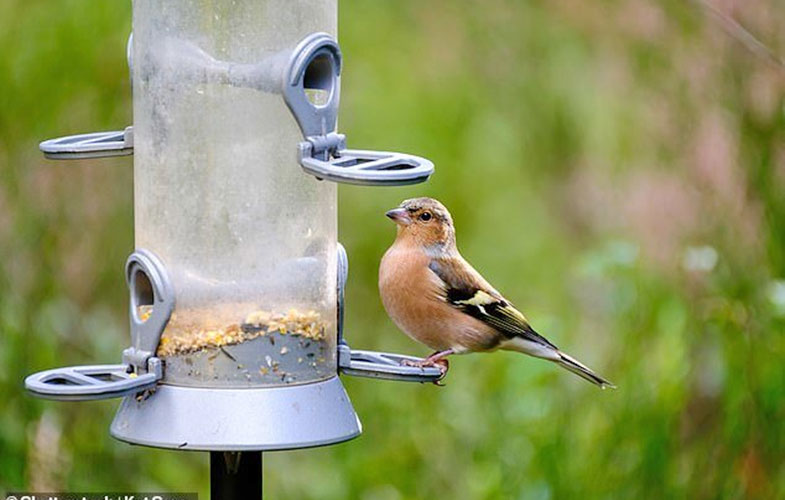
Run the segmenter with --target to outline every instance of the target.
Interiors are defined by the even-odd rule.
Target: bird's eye
[[[431,220],[432,219],[432,215],[431,213],[426,211],[427,212],[423,212],[419,217],[420,220],[424,222],[427,222]]]

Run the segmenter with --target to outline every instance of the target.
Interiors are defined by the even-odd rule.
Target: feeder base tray
[[[111,426],[111,436],[128,443],[162,448],[208,451],[266,451],[304,448],[333,444],[351,439],[361,434],[361,424],[338,377],[321,382],[285,387],[250,389],[217,389],[184,387],[161,384],[151,396],[141,401],[132,395],[124,399]]]

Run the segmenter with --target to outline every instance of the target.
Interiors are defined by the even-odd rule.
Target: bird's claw
[[[438,386],[444,386],[447,385],[441,382],[445,377],[449,369],[449,359],[441,359],[433,362],[440,370],[440,377],[435,381],[433,383]]]

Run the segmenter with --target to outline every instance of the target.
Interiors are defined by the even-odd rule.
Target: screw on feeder
[[[234,20],[247,28],[248,41],[234,40],[235,28],[201,23],[199,15],[214,17],[208,5],[195,9],[178,4],[166,9],[153,0],[134,1],[135,36],[129,39],[127,56],[134,87],[134,126],[118,132],[84,134],[43,141],[39,148],[52,160],[134,155],[136,249],[126,264],[131,342],[119,364],[61,368],[30,375],[25,386],[36,396],[69,401],[124,397],[110,430],[114,437],[130,443],[163,448],[210,451],[214,492],[223,491],[225,499],[239,496],[242,474],[259,477],[248,498],[261,491],[261,451],[301,448],[337,443],[357,436],[362,428],[337,374],[417,382],[435,381],[442,375],[437,368],[404,366],[407,356],[350,349],[343,329],[344,289],[348,274],[348,258],[336,238],[336,188],[329,183],[316,183],[313,178],[343,183],[387,186],[424,182],[434,171],[430,160],[407,154],[347,149],[345,136],[336,131],[343,57],[335,38],[319,30],[335,28],[335,6],[319,11],[295,4],[301,25],[237,14]],[[271,39],[264,30],[285,30]],[[258,51],[251,41],[273,49]],[[283,212],[286,224],[277,223]],[[304,310],[279,310],[287,306]]]

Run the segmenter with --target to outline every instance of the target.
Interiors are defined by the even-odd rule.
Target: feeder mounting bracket
[[[424,158],[402,153],[346,149],[346,136],[337,133],[337,119],[340,96],[340,75],[342,68],[342,54],[337,41],[327,33],[313,33],[302,40],[292,52],[284,79],[283,98],[297,121],[305,140],[298,145],[298,160],[305,172],[318,178],[348,184],[388,186],[413,184],[426,181],[434,171],[433,163]],[[321,92],[326,98],[321,102],[314,102],[313,92]]]
[[[132,345],[123,351],[123,361],[137,373],[146,373],[159,370],[162,363],[155,355],[162,334],[174,309],[174,291],[163,264],[155,254],[145,249],[137,249],[126,261],[126,279],[129,290],[129,315]]]
[[[39,397],[50,399],[72,401],[106,399],[141,393],[154,388],[163,376],[163,362],[155,354],[161,335],[168,321],[174,306],[174,294],[163,264],[152,252],[141,249],[134,252],[126,262],[126,277],[130,292],[130,316],[132,345],[124,351],[122,364],[76,366],[48,370],[28,376],[25,381],[26,390]],[[150,306],[149,317],[140,316],[140,307]]]

